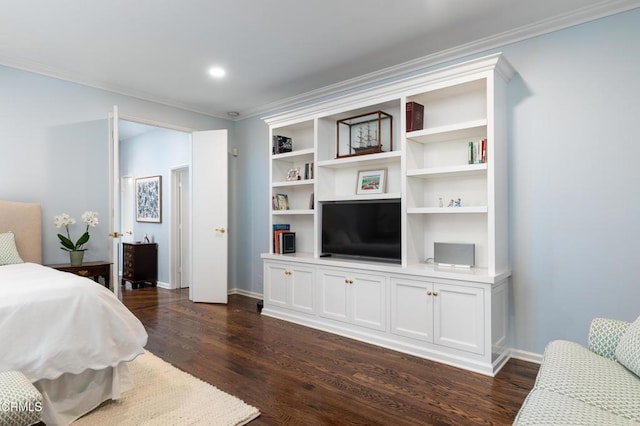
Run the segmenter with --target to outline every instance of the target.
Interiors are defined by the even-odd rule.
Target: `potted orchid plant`
[[[85,232],[74,242],[71,238],[69,226],[75,224],[76,220],[65,213],[54,217],[54,223],[57,229],[58,228],[64,227],[66,231],[66,236],[61,233],[57,234],[61,244],[61,249],[70,252],[71,265],[81,265],[85,249],[84,245],[90,240],[89,227],[95,227],[99,224],[97,212],[87,211],[82,214],[81,219],[85,225]]]

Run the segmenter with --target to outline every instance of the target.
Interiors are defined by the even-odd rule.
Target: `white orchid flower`
[[[67,251],[85,251],[84,245],[89,241],[90,236],[89,233],[89,227],[95,227],[99,224],[97,212],[89,211],[85,211],[81,217],[82,221],[87,225],[84,232],[77,241],[72,240],[69,229],[69,225],[75,224],[76,220],[65,213],[60,215],[54,216],[54,225],[58,228],[64,227],[66,230],[66,236],[59,233],[57,235],[60,241],[61,249]]]
[[[97,218],[98,214],[99,213],[91,211],[87,211],[83,213],[81,217],[83,222],[87,224],[88,226],[95,227],[99,224],[98,217]]]

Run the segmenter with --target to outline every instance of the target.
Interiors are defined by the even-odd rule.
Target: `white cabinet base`
[[[335,261],[264,254],[265,298],[262,314],[405,353],[491,376],[495,375],[509,359],[509,352],[505,345],[506,335],[507,290],[508,274],[501,276],[501,281],[493,283],[426,276],[422,271],[381,264],[372,271],[353,262],[337,267]],[[314,284],[313,296],[307,293],[306,300],[313,301],[314,306],[306,306],[304,310],[292,304],[290,282],[281,278],[287,270],[299,275],[304,271],[305,288]]]

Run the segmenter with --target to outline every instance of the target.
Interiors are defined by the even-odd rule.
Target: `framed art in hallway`
[[[136,222],[162,223],[162,181],[161,176],[152,176],[150,177],[136,178],[135,183],[136,209]]]

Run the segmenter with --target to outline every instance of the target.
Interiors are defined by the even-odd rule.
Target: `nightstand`
[[[99,282],[99,277],[104,278],[104,285],[106,288],[110,288],[111,267],[111,263],[103,261],[96,261],[92,262],[85,262],[81,265],[61,264],[44,265],[61,271],[69,272],[81,276],[94,278],[94,282]]]
[[[123,254],[122,275],[121,284],[124,285],[126,281],[131,282],[133,289],[138,288],[147,282],[156,287],[157,281],[157,252],[158,248],[156,243],[123,243]]]

